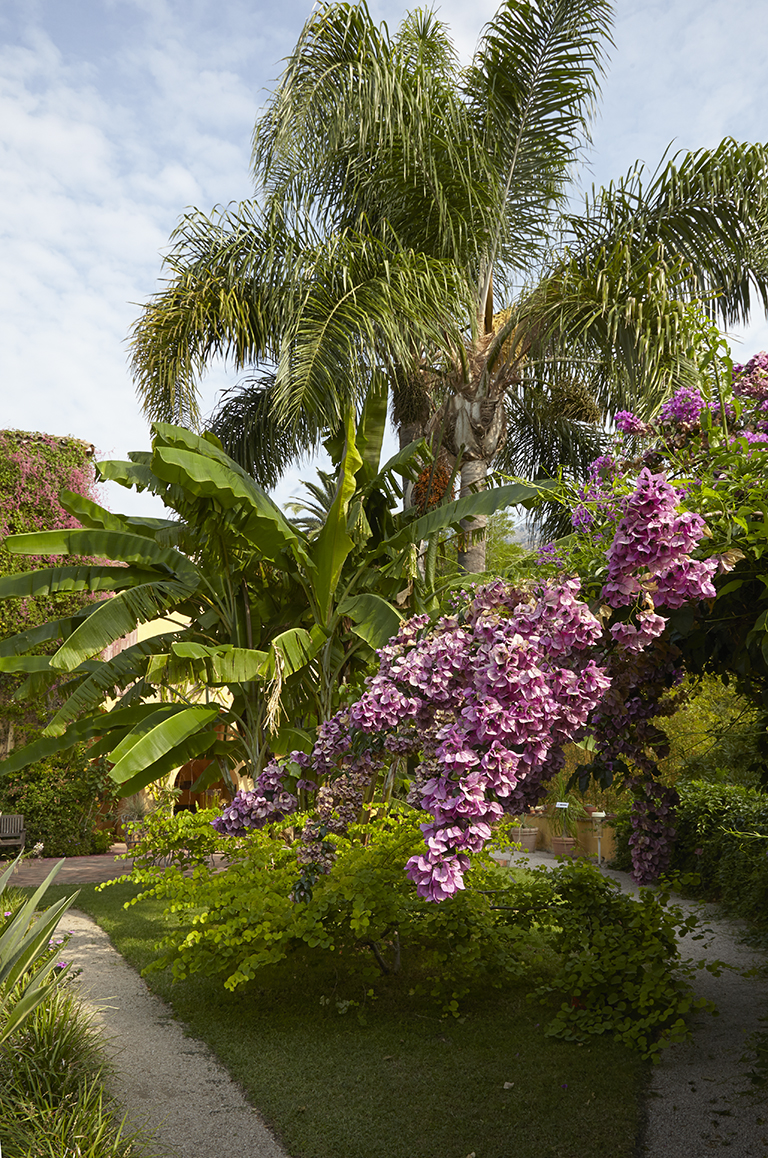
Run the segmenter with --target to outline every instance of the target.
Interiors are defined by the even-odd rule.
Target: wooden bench
[[[24,826],[24,816],[20,814],[6,814],[0,813],[0,851],[7,847],[19,846],[23,850],[26,838]]]

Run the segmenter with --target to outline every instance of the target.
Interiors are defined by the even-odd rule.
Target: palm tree
[[[148,304],[134,329],[134,369],[145,408],[151,417],[197,422],[196,379],[215,354],[260,369],[260,379],[226,399],[213,423],[231,452],[261,479],[336,425],[350,399],[360,399],[373,367],[384,368],[390,383],[394,417],[404,443],[427,432],[460,462],[462,493],[484,486],[490,463],[501,455],[521,473],[550,472],[561,462],[577,472],[594,452],[597,420],[642,391],[649,405],[672,383],[690,374],[696,329],[689,303],[703,300],[726,321],[747,316],[751,281],[766,302],[764,247],[766,149],[732,143],[671,162],[646,185],[641,171],[589,198],[583,214],[564,213],[568,181],[585,147],[610,35],[611,8],[607,0],[506,0],[484,31],[470,67],[461,71],[445,28],[432,14],[411,13],[394,36],[374,24],[365,4],[327,4],[310,17],[253,137],[257,202],[209,218],[195,212],[183,220],[170,255],[171,285]],[[484,551],[479,520],[469,524],[462,564],[470,571],[483,570]]]

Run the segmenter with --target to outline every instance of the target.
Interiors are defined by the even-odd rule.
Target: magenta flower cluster
[[[607,553],[608,579],[602,590],[603,599],[614,608],[633,605],[643,596],[651,595],[655,606],[677,608],[687,602],[716,595],[711,579],[717,568],[717,559],[698,561],[690,558],[690,553],[698,544],[704,532],[704,521],[698,514],[678,511],[680,493],[666,481],[664,474],[653,474],[647,467],[640,472],[635,490],[622,503],[624,514]],[[657,618],[644,620],[643,630],[646,635],[663,630]]]
[[[659,418],[662,423],[670,423],[687,430],[693,430],[699,425],[701,413],[705,408],[705,402],[698,390],[684,386],[660,407]]]
[[[621,410],[614,415],[614,423],[617,430],[622,433],[629,434],[644,434],[648,432],[648,424],[629,411]]]
[[[579,581],[570,579],[557,585],[544,584],[526,595],[500,580],[476,590],[458,615],[443,618],[433,627],[411,621],[380,654],[380,669],[350,713],[351,726],[369,734],[395,732],[421,756],[424,777],[416,792],[421,807],[432,818],[423,825],[425,852],[410,859],[406,868],[420,895],[438,902],[462,888],[469,853],[479,851],[490,837],[492,825],[507,811],[515,813],[539,799],[549,778],[559,765],[563,743],[583,733],[591,712],[610,683],[591,652],[602,636],[602,626],[579,596]]]
[[[296,810],[298,803],[297,797],[286,789],[284,781],[289,770],[273,759],[267,765],[256,781],[254,790],[239,790],[233,799],[211,823],[219,834],[241,837],[246,835],[249,830],[261,828],[271,821],[279,820]],[[298,756],[307,760],[303,753],[291,753],[292,757]]]

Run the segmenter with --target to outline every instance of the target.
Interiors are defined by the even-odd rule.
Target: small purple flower
[[[621,433],[632,434],[642,434],[647,433],[649,426],[635,415],[628,411],[618,411],[614,417],[615,426]]]

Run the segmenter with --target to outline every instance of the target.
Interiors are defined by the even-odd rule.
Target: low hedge
[[[681,800],[677,813],[677,830],[671,868],[674,873],[696,874],[699,882],[687,891],[706,899],[719,901],[731,912],[759,925],[768,925],[768,794],[740,786],[699,781],[676,784]],[[631,830],[629,810],[624,810],[616,820],[616,854],[612,866],[626,872],[632,867],[628,841]]]

